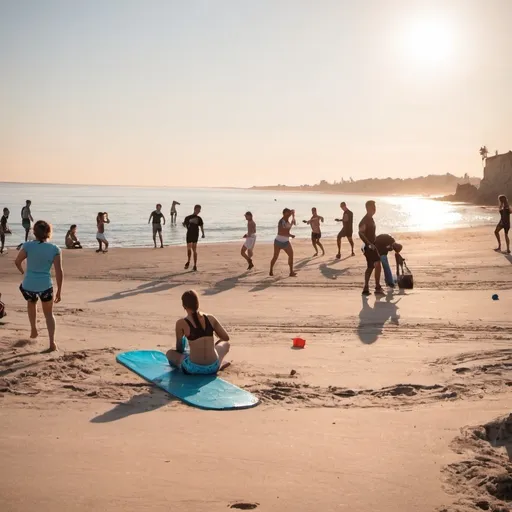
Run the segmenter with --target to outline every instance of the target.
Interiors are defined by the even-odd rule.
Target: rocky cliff
[[[486,163],[484,171],[484,176],[480,184],[477,198],[478,202],[485,204],[496,204],[498,195],[504,194],[510,199],[512,199],[512,150],[507,153],[486,158]]]

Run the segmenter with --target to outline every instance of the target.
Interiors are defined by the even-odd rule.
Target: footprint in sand
[[[229,505],[229,508],[234,509],[247,510],[251,510],[256,509],[259,505],[259,503],[258,503],[237,502]]]

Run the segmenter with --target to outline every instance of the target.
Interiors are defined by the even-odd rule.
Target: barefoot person
[[[24,277],[20,290],[27,303],[27,308],[31,329],[31,338],[36,338],[38,334],[37,325],[37,303],[40,298],[49,336],[49,351],[56,351],[55,334],[56,325],[53,313],[53,303],[61,302],[61,294],[63,282],[63,273],[61,251],[56,245],[49,243],[52,233],[52,226],[44,221],[37,221],[34,226],[33,231],[36,240],[24,243],[15,261],[15,265]],[[51,273],[51,266],[54,266],[57,283],[57,291],[54,295]],[[22,264],[25,259],[27,260],[25,272]]]
[[[507,248],[507,254],[510,254],[510,242],[509,237],[510,223],[510,219],[511,209],[507,197],[504,195],[500,195],[498,198],[499,202],[499,206],[500,220],[496,227],[495,231],[495,235],[498,242],[498,246],[495,250],[500,253],[502,247],[500,233],[502,229],[504,232],[504,236]]]
[[[381,265],[384,272],[385,284],[391,288],[395,287],[393,275],[388,258],[388,254],[391,250],[395,251],[395,254],[399,254],[403,248],[402,245],[397,243],[393,237],[388,234],[379,234],[375,240],[375,246],[380,256]]]
[[[108,252],[109,243],[105,235],[105,225],[110,223],[107,212],[99,212],[96,219],[97,225],[97,233],[96,238],[99,244],[99,248],[95,251],[98,253],[102,252],[104,253]],[[105,249],[102,248],[104,243]]]
[[[4,254],[4,250],[5,242],[5,234],[11,234],[11,232],[8,224],[8,220],[10,212],[8,208],[3,208],[3,214],[0,220],[0,254]]]
[[[376,232],[376,225],[373,217],[376,212],[376,205],[375,201],[367,201],[365,206],[367,213],[363,218],[359,224],[359,237],[365,244],[363,251],[367,262],[367,268],[365,274],[365,282],[362,295],[370,295],[369,286],[369,282],[374,269],[375,271],[375,294],[384,294],[383,289],[380,284],[381,270],[381,265],[380,256],[375,246]]]
[[[273,269],[281,251],[284,250],[288,257],[288,262],[290,270],[290,277],[294,277],[297,275],[294,271],[293,267],[294,257],[293,248],[290,242],[290,238],[295,238],[295,236],[290,233],[291,228],[296,225],[295,214],[295,210],[291,210],[286,207],[283,211],[283,215],[278,224],[278,232],[274,242],[274,254],[270,264],[270,270],[269,275],[273,277]]]
[[[214,375],[221,369],[223,360],[230,348],[229,336],[221,324],[213,315],[207,315],[199,311],[199,299],[197,293],[193,290],[185,292],[182,296],[182,305],[188,316],[177,321],[175,329],[176,337],[176,349],[172,349],[167,352],[167,357],[171,365],[180,368],[185,374],[200,375]],[[214,334],[220,339],[215,343]]]
[[[341,242],[342,238],[346,237],[351,246],[351,256],[355,256],[354,250],[353,233],[353,212],[348,209],[345,202],[341,202],[340,206],[343,212],[343,215],[341,219],[335,219],[335,221],[343,223],[343,227],[337,236],[337,240],[338,252],[336,256],[337,260],[341,258]]]
[[[176,206],[179,205],[180,205],[180,203],[174,200],[173,200],[170,211],[171,223],[171,225],[176,225],[177,219],[177,211]]]
[[[322,255],[325,255],[325,251],[320,241],[321,237],[321,232],[320,223],[324,223],[324,217],[317,215],[317,210],[314,206],[312,209],[312,216],[310,220],[303,222],[311,226],[312,231],[311,235],[311,239],[313,247],[315,251],[314,256],[318,256],[318,246],[322,251]]]
[[[201,230],[202,238],[205,238],[202,218],[198,215],[201,211],[201,205],[195,205],[194,209],[194,213],[186,217],[182,225],[187,228],[186,240],[187,244],[187,256],[188,258],[184,268],[189,269],[192,252],[193,254],[194,262],[193,271],[197,271],[197,245],[199,237],[199,230]]]
[[[241,254],[243,258],[247,261],[248,265],[247,270],[251,270],[254,266],[252,259],[254,247],[256,242],[256,224],[253,218],[252,213],[248,211],[245,215],[245,218],[247,222],[247,233],[244,235],[245,241],[241,249]]]
[[[81,243],[80,242],[77,236],[77,227],[74,223],[70,228],[66,234],[65,239],[65,245],[67,249],[82,249]]]
[[[25,205],[22,209],[21,211],[22,225],[25,231],[25,243],[28,239],[28,238],[31,228],[31,223],[34,222],[33,218],[31,214],[31,201],[27,200]]]
[[[154,248],[157,248],[156,238],[157,232],[160,240],[160,248],[164,248],[163,243],[162,230],[162,226],[161,222],[163,218],[163,223],[165,226],[166,220],[164,215],[161,211],[162,205],[157,203],[156,208],[150,215],[148,222],[148,225],[152,221]]]

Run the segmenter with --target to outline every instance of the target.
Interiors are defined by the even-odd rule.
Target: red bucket
[[[293,338],[293,347],[296,348],[305,348],[306,340],[296,337],[298,338]]]

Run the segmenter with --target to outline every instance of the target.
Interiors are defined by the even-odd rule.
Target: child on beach
[[[230,348],[229,336],[218,320],[212,315],[206,315],[199,310],[199,298],[195,291],[191,290],[182,294],[182,305],[188,316],[177,321],[175,329],[176,339],[176,349],[172,349],[167,352],[167,357],[171,365],[180,368],[185,374],[202,375],[210,375],[215,374],[221,369],[223,360]],[[219,341],[215,342],[214,334],[218,337]]]
[[[97,225],[97,233],[96,238],[99,244],[99,249],[95,251],[98,253],[102,252],[104,253],[108,252],[109,243],[105,235],[105,225],[110,223],[107,212],[99,212],[96,219]],[[103,244],[105,245],[105,249],[103,249]]]
[[[5,235],[11,233],[8,223],[8,219],[10,213],[8,208],[3,208],[3,214],[0,220],[0,254],[4,254],[5,239]]]
[[[65,244],[67,249],[82,249],[81,243],[78,239],[76,234],[77,230],[77,226],[74,224],[70,226],[70,228],[66,234],[65,239]]]
[[[53,314],[53,303],[61,302],[61,293],[63,282],[63,268],[60,248],[53,244],[49,243],[52,235],[52,226],[44,221],[37,221],[34,226],[33,231],[36,240],[24,243],[15,261],[15,265],[24,277],[19,289],[27,302],[27,309],[31,330],[30,338],[34,339],[38,337],[37,322],[37,303],[40,298],[48,331],[50,345],[48,351],[57,351],[55,340],[56,323]],[[57,291],[55,295],[51,276],[51,266],[54,266],[57,283]],[[22,264],[26,258],[27,262],[25,271]]]

